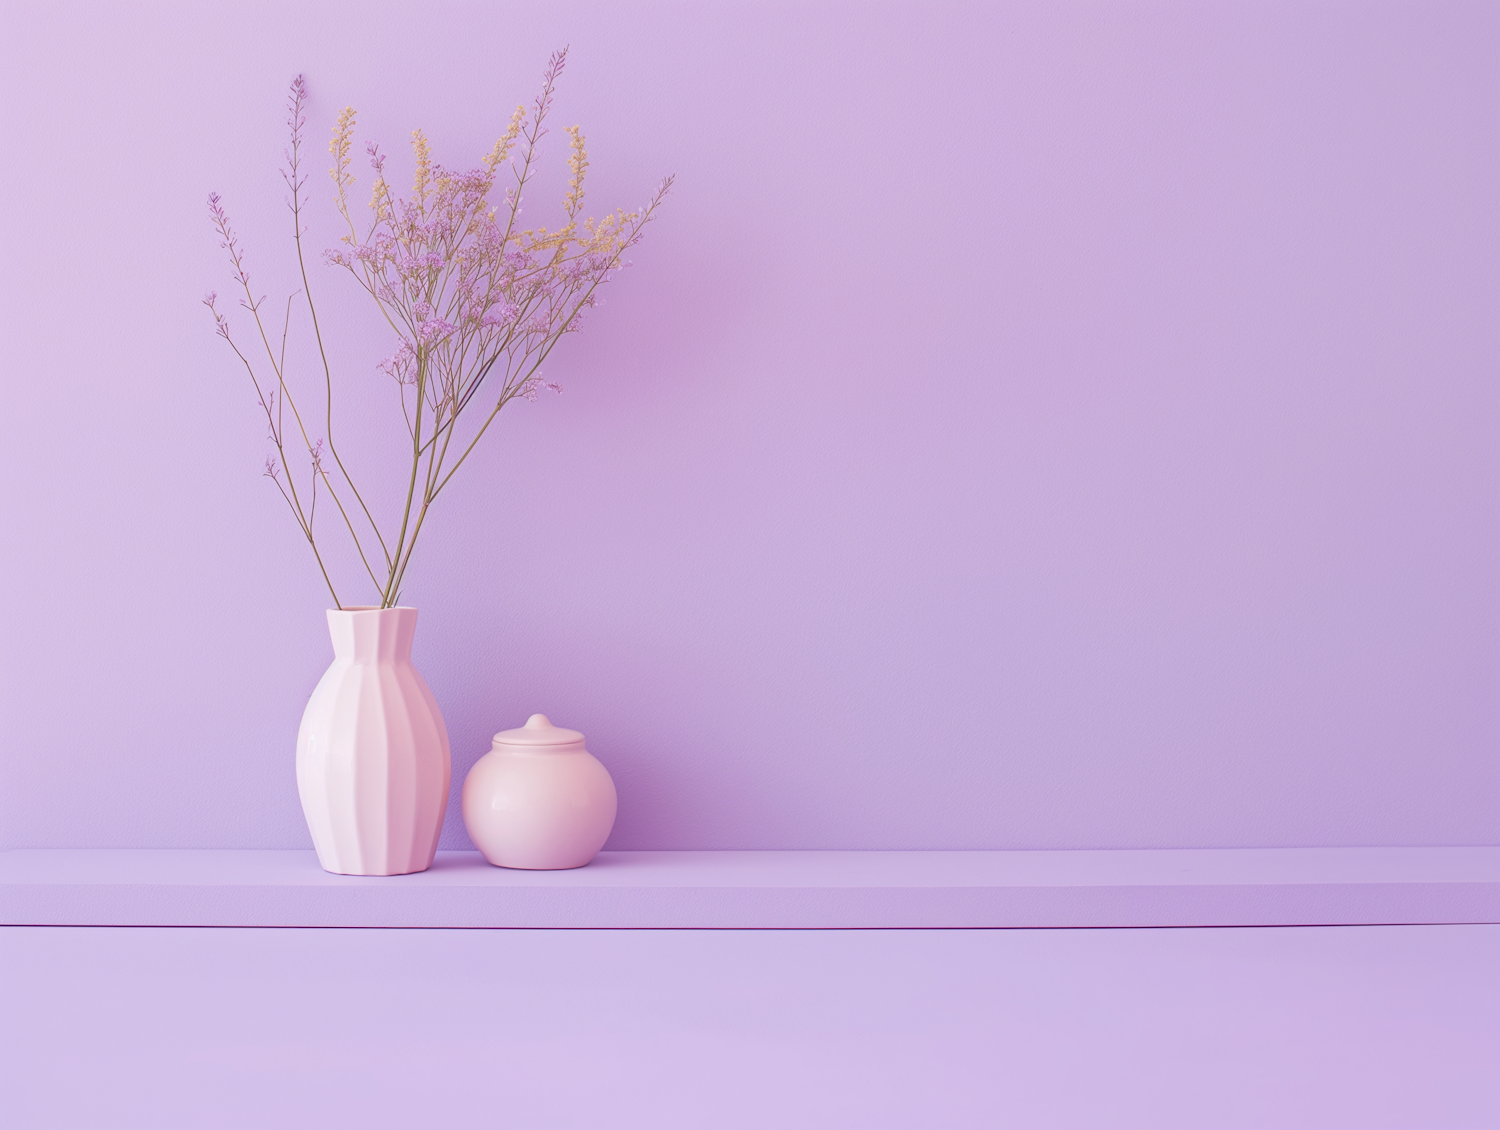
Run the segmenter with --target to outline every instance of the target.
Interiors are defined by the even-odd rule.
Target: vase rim
[[[342,608],[331,608],[326,611],[332,613],[396,612],[401,611],[418,611],[414,606],[393,606],[385,609],[379,606],[367,605],[360,606],[346,606]]]

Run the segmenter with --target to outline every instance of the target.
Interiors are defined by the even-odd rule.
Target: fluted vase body
[[[417,609],[401,608],[329,610],[327,614],[335,657],[314,691],[302,719],[297,746],[297,779],[302,806],[321,865],[330,872],[355,875],[393,875],[424,871],[432,862],[443,822],[451,773],[449,741],[440,711],[428,685],[410,661]]]

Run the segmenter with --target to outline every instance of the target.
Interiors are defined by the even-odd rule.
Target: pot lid
[[[585,736],[579,731],[554,726],[544,714],[532,714],[523,727],[503,731],[494,735],[494,741],[508,745],[519,746],[553,746],[582,744]]]

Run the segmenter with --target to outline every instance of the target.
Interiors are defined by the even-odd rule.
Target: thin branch
[[[325,433],[329,450],[377,538],[389,567],[390,557],[378,525],[339,455],[333,433],[331,417],[332,405],[331,371],[308,278],[301,237],[302,231],[300,216],[300,187],[303,182],[299,180],[301,135],[301,85],[295,87],[294,122],[290,160],[291,172],[290,184],[292,191],[291,208],[294,224],[294,241],[303,288],[325,377]],[[359,538],[350,522],[347,526],[362,559],[366,558]],[[345,513],[341,503],[338,509]]]
[[[425,133],[413,133],[418,169],[413,195],[397,199],[385,179],[384,157],[375,144],[367,148],[376,177],[368,229],[362,241],[348,205],[354,110],[342,111],[333,136],[335,203],[349,231],[326,257],[344,268],[373,301],[400,344],[386,368],[398,384],[398,400],[411,444],[408,480],[397,537],[388,541],[341,458],[332,429],[332,372],[307,269],[302,208],[305,87],[300,77],[293,81],[289,104],[290,146],[282,175],[289,189],[297,265],[324,376],[326,438],[314,442],[289,386],[286,359],[293,294],[288,300],[279,349],[274,349],[233,233],[215,195],[209,204],[275,378],[274,387],[263,385],[216,312],[219,328],[253,379],[282,468],[286,468],[284,413],[291,410],[295,431],[312,460],[311,490],[304,503],[290,469],[283,484],[272,459],[267,470],[308,540],[338,605],[314,531],[319,485],[330,495],[384,608],[400,599],[405,576],[432,505],[484,438],[500,411],[518,396],[535,398],[540,369],[563,336],[577,328],[584,309],[595,305],[598,288],[624,266],[623,253],[637,242],[672,183],[668,177],[644,209],[581,220],[587,153],[579,128],[571,127],[570,181],[561,229],[520,230],[523,201],[538,166],[538,155],[567,51],[552,54],[529,112],[521,107],[479,169],[455,173],[433,162]],[[477,395],[500,382],[493,406],[467,441],[460,436]],[[363,545],[364,522],[377,538],[386,570],[383,583]],[[503,163],[511,174],[503,208],[491,208],[488,201]],[[339,473],[337,481],[322,459],[325,442]],[[343,488],[350,490],[358,505],[343,503]],[[522,143],[515,158],[507,160],[517,139]]]

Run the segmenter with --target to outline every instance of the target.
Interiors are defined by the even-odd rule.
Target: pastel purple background
[[[422,611],[417,657],[449,719],[457,784],[494,732],[539,709],[585,732],[621,788],[615,848],[953,848],[1475,843],[1500,842],[1500,318],[1500,10],[1490,3],[1298,3],[1234,4],[633,4],[7,5],[0,68],[8,160],[0,185],[6,477],[0,512],[0,846],[306,846],[291,768],[296,720],[329,655],[318,577],[259,465],[266,449],[252,397],[197,302],[229,281],[202,206],[211,187],[223,192],[273,303],[294,290],[278,176],[284,85],[299,70],[310,83],[318,247],[332,240],[322,141],[339,106],[359,106],[362,132],[397,152],[419,124],[453,164],[484,152],[555,46],[572,44],[557,114],[589,135],[595,205],[636,205],[668,170],[680,187],[603,308],[550,369],[566,393],[515,409],[436,514],[407,595]],[[392,388],[371,369],[388,345],[342,279],[317,268],[352,432],[391,419]],[[468,846],[453,806],[443,845]],[[377,484],[394,473],[351,444]]]

